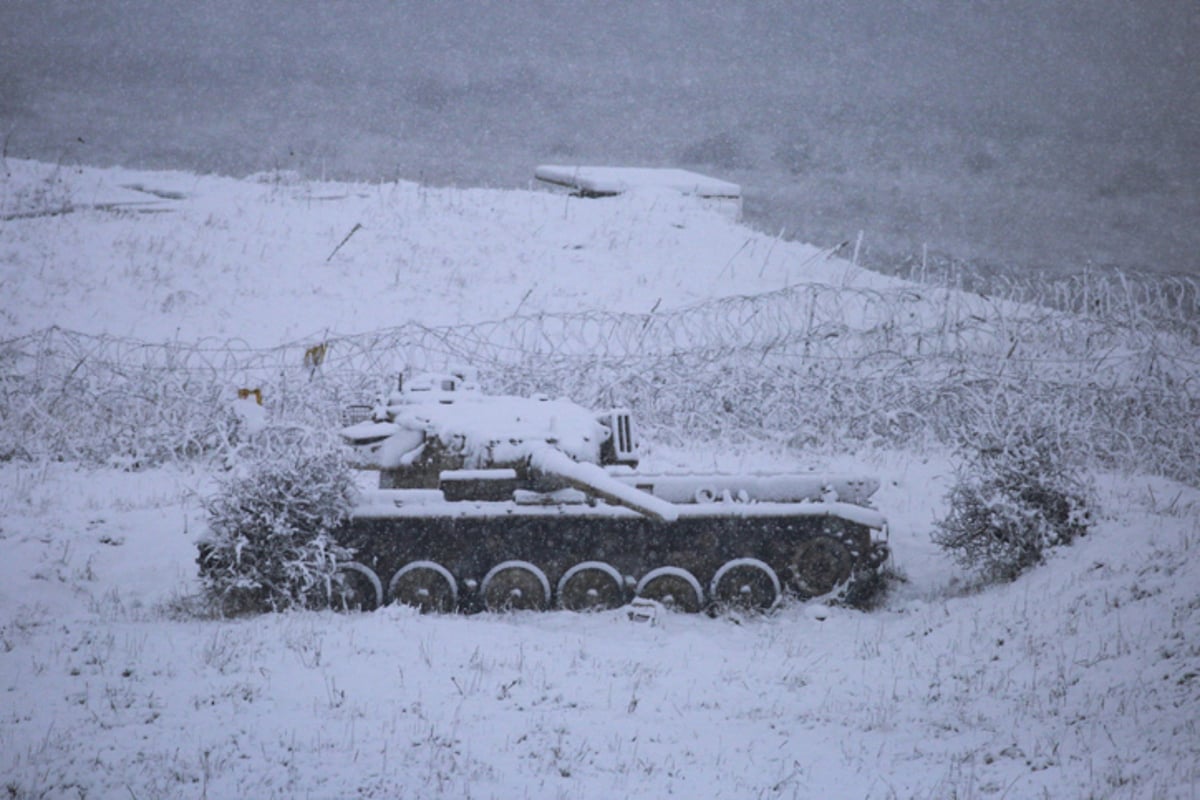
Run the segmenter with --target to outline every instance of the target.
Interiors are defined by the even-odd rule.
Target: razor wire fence
[[[761,295],[728,297],[672,311],[647,314],[591,312],[528,315],[471,324],[428,326],[414,323],[353,335],[333,335],[261,349],[239,340],[149,342],[51,328],[0,343],[0,457],[57,458],[138,465],[229,451],[246,438],[234,401],[238,393],[261,400],[274,427],[336,427],[341,409],[387,392],[397,373],[469,367],[492,392],[561,394],[593,407],[629,406],[654,437],[677,442],[695,439],[753,440],[811,449],[961,440],[988,410],[1015,405],[1071,431],[1080,450],[1095,461],[1152,469],[1196,482],[1200,452],[1200,355],[1195,331],[1168,330],[1145,315],[1071,312],[920,285],[884,290],[804,284]]]

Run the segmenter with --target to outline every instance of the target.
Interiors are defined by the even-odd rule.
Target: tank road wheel
[[[432,561],[414,561],[402,567],[392,578],[389,584],[389,596],[392,601],[417,608],[423,613],[449,613],[456,609],[458,601],[458,588],[457,583],[451,573],[439,564]]]
[[[495,566],[485,575],[481,587],[485,607],[491,612],[523,610],[544,610],[549,606],[551,595],[550,584],[545,574],[540,568],[526,561],[513,560],[503,562]]]
[[[557,585],[558,604],[565,609],[575,611],[586,611],[618,608],[625,603],[625,585],[621,574],[609,564],[597,561],[587,561],[574,565],[563,574]]]
[[[792,587],[804,598],[826,595],[850,578],[854,560],[853,555],[843,542],[828,536],[818,536],[799,543],[793,551],[789,566]]]
[[[694,576],[686,570],[678,567],[665,566],[655,569],[644,575],[637,585],[636,592],[638,597],[654,600],[673,610],[696,614],[703,608],[704,600],[703,592],[700,584]]]
[[[331,608],[340,611],[372,611],[379,607],[384,599],[381,581],[373,570],[359,562],[344,562],[337,565],[331,587]]]
[[[715,573],[710,586],[710,597],[720,605],[741,610],[768,611],[777,604],[781,595],[781,586],[776,572],[763,561],[752,558],[739,558],[727,562]]]

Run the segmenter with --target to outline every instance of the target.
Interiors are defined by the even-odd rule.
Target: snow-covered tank
[[[341,538],[357,555],[343,570],[352,603],[366,607],[394,601],[429,611],[620,607],[636,597],[688,612],[730,605],[768,610],[788,594],[803,598],[831,595],[851,604],[862,602],[877,583],[878,572],[888,555],[885,518],[868,504],[879,483],[870,477],[808,474],[640,473],[634,421],[627,410],[592,411],[563,399],[487,395],[464,374],[438,374],[410,380],[374,407],[359,407],[358,419],[341,431],[358,467],[379,472],[379,489],[365,492]]]

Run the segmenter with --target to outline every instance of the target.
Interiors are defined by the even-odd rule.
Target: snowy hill
[[[659,462],[718,461],[727,468],[804,466],[875,471],[883,481],[875,504],[888,516],[896,569],[907,578],[875,612],[794,603],[761,620],[669,615],[657,625],[634,624],[621,613],[423,617],[395,607],[357,616],[295,612],[240,620],[204,620],[189,612],[195,581],[195,541],[205,523],[198,498],[213,488],[206,460],[181,458],[138,471],[15,455],[0,466],[0,776],[12,797],[728,797],[1193,797],[1200,789],[1200,489],[1141,473],[1096,472],[1103,513],[1093,532],[1010,585],[968,592],[962,574],[928,539],[954,468],[945,450],[920,437],[897,449],[905,422],[892,419],[897,435],[874,448],[871,431],[836,450],[805,451],[799,429],[727,437],[719,454],[682,435],[651,453]],[[992,356],[992,328],[950,324],[986,313],[1004,333],[1059,326],[1060,316],[1029,317],[996,301],[916,288],[865,271],[815,248],[762,236],[669,193],[586,201],[555,193],[436,189],[410,184],[319,184],[276,173],[247,180],[46,165],[9,159],[0,192],[0,337],[21,353],[49,326],[123,337],[124,357],[171,341],[222,349],[232,339],[265,349],[404,325],[462,325],[551,312],[712,313],[771,313],[790,326],[792,294],[746,306],[745,297],[809,284],[822,287],[801,310],[815,335],[795,347],[842,340],[918,348],[893,331],[939,325],[992,361],[1020,352],[1007,338]],[[80,338],[86,350],[44,381],[4,360],[4,414],[40,426],[49,416],[103,423],[69,395],[67,383],[114,375],[116,398],[90,387],[114,417],[167,384],[121,363],[87,371],[109,338]],[[754,404],[804,405],[800,392],[763,383],[744,399],[754,424],[770,428]],[[921,372],[885,377],[920,393]],[[44,402],[28,414],[21,395],[36,384]],[[200,393],[191,409],[228,399]],[[1034,351],[1030,371],[1051,363]]]
[[[773,240],[671,191],[644,190],[612,198],[580,199],[559,192],[433,189],[410,183],[344,184],[310,182],[288,173],[269,173],[242,180],[197,175],[58,167],[8,158],[8,174],[0,185],[0,217],[7,218],[0,272],[7,292],[0,333],[11,336],[54,325],[86,332],[132,336],[142,340],[237,338],[262,347],[330,332],[355,333],[414,321],[429,325],[490,320],[524,312],[667,310],[717,296],[755,294],[800,282],[880,287],[896,283],[808,245]]]

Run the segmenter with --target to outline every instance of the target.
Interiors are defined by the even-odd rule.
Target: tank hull
[[[484,592],[489,575],[498,565],[514,562],[537,567],[550,591],[539,607],[569,606],[560,583],[577,564],[601,563],[620,575],[622,600],[632,599],[643,579],[659,568],[687,571],[699,586],[701,607],[709,607],[729,593],[713,583],[725,564],[750,561],[760,573],[774,572],[780,593],[808,597],[835,591],[850,604],[864,596],[887,555],[883,518],[872,510],[840,503],[714,503],[680,508],[677,520],[660,521],[625,508],[600,503],[525,505],[513,502],[427,502],[419,493],[411,503],[406,492],[380,492],[374,503],[361,508],[338,538],[355,551],[355,561],[377,574],[385,603],[393,601],[394,578],[409,564],[429,563],[438,565],[455,580],[454,610],[473,613],[491,606]]]

